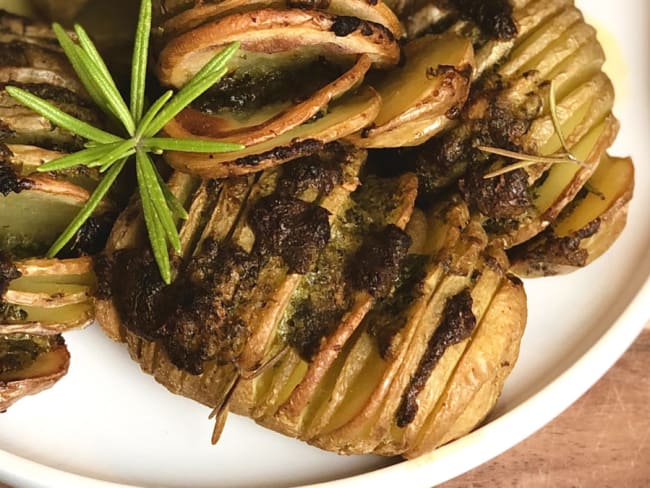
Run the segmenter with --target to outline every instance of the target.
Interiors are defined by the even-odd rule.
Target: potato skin
[[[585,267],[606,252],[622,233],[627,221],[629,205],[634,192],[634,167],[630,158],[616,158],[606,155],[597,170],[587,185],[586,195],[574,203],[553,222],[547,230],[535,238],[513,249],[509,252],[512,263],[511,271],[521,277],[532,278],[571,273]]]
[[[50,351],[39,356],[34,363],[21,371],[14,372],[11,377],[3,381],[0,375],[0,412],[5,411],[18,400],[28,395],[33,395],[51,387],[61,378],[67,373],[69,367],[70,355],[62,339],[60,339],[59,343]]]

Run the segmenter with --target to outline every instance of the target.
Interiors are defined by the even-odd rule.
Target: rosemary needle
[[[6,90],[15,99],[57,125],[87,140],[85,149],[49,162],[39,167],[38,171],[56,171],[76,166],[97,167],[104,176],[84,207],[75,217],[48,251],[48,256],[54,257],[85,223],[105,197],[127,163],[134,154],[138,188],[151,248],[162,278],[168,284],[171,280],[169,246],[177,253],[182,249],[176,220],[187,218],[187,212],[165,184],[150,155],[170,150],[186,152],[229,152],[243,149],[239,144],[158,137],[157,135],[167,123],[227,73],[226,64],[238,49],[240,43],[233,43],[226,47],[202,68],[178,93],[166,92],[147,109],[145,105],[146,79],[152,15],[151,0],[142,0],[136,33],[132,62],[132,75],[130,87],[130,105],[126,103],[100,54],[82,26],[75,25],[76,41],[59,24],[53,24],[53,31],[79,78],[98,107],[119,122],[124,134],[117,135],[102,130],[64,112],[53,104],[22,89],[9,86]]]

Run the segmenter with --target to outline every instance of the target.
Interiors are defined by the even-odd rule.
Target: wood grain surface
[[[573,406],[539,432],[499,457],[456,479],[442,485],[442,488],[644,488],[650,487],[650,329],[646,329],[628,351],[607,374]],[[0,488],[21,488],[4,485],[0,480]]]
[[[569,409],[537,433],[497,458],[456,479],[442,485],[442,488],[515,488],[571,488],[575,487],[594,488],[650,488],[650,330],[646,329],[631,348],[602,379]]]

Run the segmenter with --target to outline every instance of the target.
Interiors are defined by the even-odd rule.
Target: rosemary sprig
[[[39,167],[39,172],[61,170],[76,166],[97,167],[104,176],[86,204],[48,251],[48,257],[54,257],[84,224],[104,198],[131,157],[135,156],[136,175],[143,212],[152,250],[163,280],[169,284],[171,280],[169,245],[177,254],[182,249],[175,219],[187,219],[187,212],[166,186],[150,155],[170,151],[215,153],[240,150],[244,147],[238,144],[156,137],[167,123],[227,73],[226,64],[239,47],[239,42],[229,45],[204,66],[178,93],[166,92],[145,111],[145,93],[148,56],[152,17],[151,0],[142,0],[134,46],[129,106],[125,101],[107,67],[89,36],[81,26],[75,25],[76,41],[58,24],[53,24],[53,29],[73,68],[96,104],[123,127],[124,134],[116,135],[95,127],[64,112],[51,103],[17,87],[7,87],[6,91],[19,102],[61,127],[87,140],[86,149],[49,162]]]
[[[488,179],[512,172],[518,169],[522,169],[539,164],[558,164],[569,163],[578,165],[583,167],[587,165],[578,159],[569,148],[562,130],[557,113],[557,108],[555,91],[554,86],[554,80],[551,80],[549,90],[549,109],[554,130],[558,137],[562,148],[562,152],[556,155],[546,156],[528,154],[511,151],[489,146],[479,146],[476,148],[485,153],[508,158],[519,161],[488,173],[484,175],[484,179]]]

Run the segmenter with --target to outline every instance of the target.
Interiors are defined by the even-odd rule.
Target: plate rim
[[[565,369],[561,371],[538,390],[513,408],[467,435],[424,456],[342,479],[312,484],[294,486],[294,488],[347,488],[370,485],[371,482],[379,486],[393,486],[399,483],[413,488],[434,486],[463,474],[496,457],[538,431],[568,408],[601,378],[625,352],[641,332],[650,319],[650,249],[641,258],[641,267],[630,277],[641,281],[636,288],[629,288],[628,301],[594,339],[591,345]],[[0,480],[22,486],[27,483],[31,486],[55,486],[109,488],[142,488],[142,485],[124,484],[85,476],[31,460],[0,448]],[[441,471],[435,462],[440,457],[445,457],[445,469]],[[482,451],[485,446],[485,436],[492,445],[490,449]],[[637,153],[635,160],[642,161]]]

